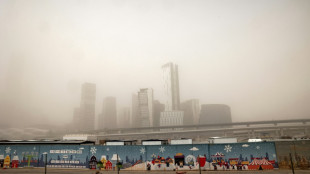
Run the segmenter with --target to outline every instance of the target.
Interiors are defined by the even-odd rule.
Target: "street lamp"
[[[44,152],[43,154],[45,157],[45,174],[47,173],[47,152]]]

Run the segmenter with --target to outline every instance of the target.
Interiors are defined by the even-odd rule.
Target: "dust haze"
[[[251,1],[245,0],[198,0],[194,1],[186,0],[135,0],[127,1],[123,0],[87,1],[74,0],[68,1],[0,0],[0,124],[1,128],[24,127],[43,127],[49,125],[65,126],[72,122],[74,107],[79,106],[81,95],[81,84],[88,82],[96,84],[96,118],[101,111],[103,99],[108,96],[116,96],[118,108],[131,107],[131,95],[138,92],[140,88],[153,88],[155,100],[163,101],[162,65],[168,62],[178,63],[179,69],[180,93],[181,101],[195,98],[200,100],[200,104],[225,104],[231,107],[233,122],[285,119],[310,118],[310,19],[310,0],[255,0]]]

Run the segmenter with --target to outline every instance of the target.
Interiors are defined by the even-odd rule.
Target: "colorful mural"
[[[85,168],[107,170],[116,170],[119,168],[122,170],[198,170],[200,166],[204,170],[260,170],[258,169],[269,170],[278,167],[275,148],[275,143],[263,142],[261,143],[246,143],[224,144],[204,144],[182,145],[126,146],[75,145],[44,145],[36,146],[26,145],[0,146],[0,157],[7,157],[11,159],[9,167],[44,167],[45,156],[42,154],[47,152],[47,167],[52,168]]]

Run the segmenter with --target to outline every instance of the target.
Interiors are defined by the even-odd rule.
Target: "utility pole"
[[[119,164],[119,157],[117,152],[117,163],[116,167],[117,165],[117,170],[118,174],[119,174],[120,167]]]
[[[199,173],[201,174],[201,169],[200,162],[201,160],[199,155],[198,156],[199,169]]]
[[[294,169],[294,165],[292,160],[292,156],[290,152],[289,156],[290,155],[291,166],[292,168],[292,173],[295,174]]]
[[[47,173],[47,152],[42,153],[44,154],[45,158],[45,174]]]

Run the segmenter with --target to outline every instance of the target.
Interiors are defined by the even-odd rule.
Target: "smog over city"
[[[257,121],[304,119],[310,119],[310,0],[234,0],[177,0],[104,0],[86,1],[74,0],[70,1],[0,0],[0,139],[20,138],[16,134],[25,133],[20,130],[31,129],[28,138],[36,138],[31,132],[36,130],[46,130],[46,134],[60,129],[66,132],[83,130],[86,124],[85,130],[146,127],[204,124],[213,123],[210,114],[224,113],[227,123]],[[172,116],[182,118],[182,123],[176,120],[174,125],[163,121]],[[189,117],[187,106],[197,106],[195,113]],[[9,129],[16,135],[5,133]],[[221,123],[220,117],[216,123]],[[202,118],[206,112],[206,119]]]

